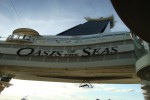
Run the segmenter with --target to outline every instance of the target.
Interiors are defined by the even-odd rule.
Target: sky
[[[140,85],[138,84],[97,84],[90,84],[94,87],[92,88],[79,88],[80,83],[66,83],[48,82],[31,81],[19,80],[12,80],[11,83],[14,86],[9,86],[11,87],[5,89],[2,93],[0,97],[0,100],[19,100],[22,98],[27,96],[27,99],[30,100],[97,100],[95,99],[106,100],[110,99],[113,100],[144,100],[140,89]]]
[[[116,21],[115,26],[111,31],[129,31],[129,30],[120,19],[113,7],[110,0],[0,0],[0,38],[6,38],[7,36],[12,34],[12,31],[18,28],[29,28],[33,29],[37,31],[42,35],[55,35],[72,27],[82,23],[86,22],[84,17],[90,17],[95,18],[108,16],[113,15]],[[30,100],[94,100],[98,99],[103,100],[107,100],[111,97],[111,100],[144,100],[140,88],[140,84],[91,84],[95,87],[91,89],[85,88],[79,88],[79,84],[69,83],[44,82],[34,81],[29,81],[13,79],[11,82],[13,85],[3,91],[0,97],[0,100],[19,100],[26,96]]]
[[[107,16],[114,15],[116,23],[116,26],[111,30],[114,31],[125,31],[129,29],[122,23],[122,22],[116,13],[110,1],[108,0],[0,0],[0,36],[6,37],[12,33],[12,31],[20,27],[31,28],[37,31],[42,35],[55,35],[72,27],[82,23],[86,22],[84,18],[85,17],[90,17],[94,18],[103,17]]]

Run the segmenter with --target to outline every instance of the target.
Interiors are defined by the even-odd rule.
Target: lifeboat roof
[[[21,34],[35,36],[39,36],[39,33],[36,31],[32,29],[28,28],[19,28],[15,30],[14,29],[13,34],[21,35],[19,34]]]

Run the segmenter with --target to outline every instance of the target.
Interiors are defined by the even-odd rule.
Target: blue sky
[[[11,34],[14,29],[22,27],[27,27],[32,28],[36,30],[42,35],[54,35],[59,33],[63,31],[81,23],[84,23],[85,21],[84,17],[93,17],[95,18],[109,16],[113,14],[115,18],[116,22],[116,26],[111,30],[116,31],[121,31],[128,30],[128,29],[122,22],[117,15],[111,4],[112,3],[108,0],[59,0],[11,0],[12,1],[13,5],[11,4],[10,0],[2,0],[0,2],[0,29],[0,35],[3,36],[7,36]],[[16,9],[17,13],[17,15],[15,12]],[[15,10],[13,8],[14,5]],[[18,17],[19,14],[19,19]]]
[[[85,22],[84,17],[91,17],[95,18],[109,16],[114,14],[116,24],[112,31],[130,31],[122,22],[116,13],[109,0],[0,0],[0,37],[6,37],[11,34],[13,30],[23,27],[30,28],[34,29],[40,33],[40,35],[54,35],[59,33],[74,26]],[[94,88],[92,89],[84,89],[78,88],[79,84],[74,84],[70,83],[70,84],[63,83],[45,82],[24,81],[20,80],[13,80],[10,82],[14,85],[6,89],[0,96],[0,100],[20,100],[24,96],[28,96],[28,100],[95,100],[97,97],[101,100],[106,100],[110,98],[113,100],[144,100],[140,88],[140,84],[126,84],[128,85],[122,84],[115,84],[117,85],[109,84],[110,85],[102,84],[93,84]],[[16,14],[15,9],[17,12]]]

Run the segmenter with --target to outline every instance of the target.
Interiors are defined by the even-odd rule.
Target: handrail
[[[138,59],[150,52],[150,45],[145,41],[137,37],[138,36],[134,36],[132,37],[134,42],[135,48],[135,52],[137,59]]]
[[[36,39],[35,43],[38,42],[42,41],[43,42],[44,41],[50,43],[77,43],[81,42],[94,41],[101,40],[109,38],[116,38],[121,36],[125,37],[123,36],[128,36],[129,32],[110,32],[113,34],[105,33],[100,33],[92,35],[80,36],[44,36],[37,39]]]
[[[66,44],[71,43],[81,43],[89,41],[93,41],[104,40],[108,38],[110,39],[111,38],[116,38],[121,36],[125,37],[123,36],[129,36],[129,32],[111,32],[111,34],[109,33],[101,33],[90,35],[74,36],[50,36],[46,35],[41,37],[33,37],[32,39],[28,40],[17,38],[10,38],[11,36],[10,34],[9,37],[4,39],[3,37],[0,37],[0,40],[4,41],[7,40],[24,41],[28,42],[26,41],[33,43],[37,43],[35,42],[41,43],[39,42],[44,43],[49,43],[47,44],[52,43],[59,43],[57,44],[62,43],[68,43]]]

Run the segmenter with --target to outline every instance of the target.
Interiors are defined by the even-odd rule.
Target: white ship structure
[[[65,82],[80,83],[83,81],[88,81],[91,83],[125,83],[129,84],[140,83],[144,84],[142,88],[145,92],[145,96],[149,90],[144,88],[149,84],[150,76],[150,53],[149,44],[141,39],[137,36],[130,32],[111,32],[111,28],[115,25],[113,16],[108,17],[104,18],[103,17],[94,19],[95,18],[86,17],[86,22],[60,33],[55,36],[48,35],[44,36],[40,35],[37,31],[27,28],[21,28],[14,30],[12,34],[4,41],[0,41],[0,61],[1,87],[9,86],[9,81],[13,78],[17,79],[30,80],[46,81]]]

